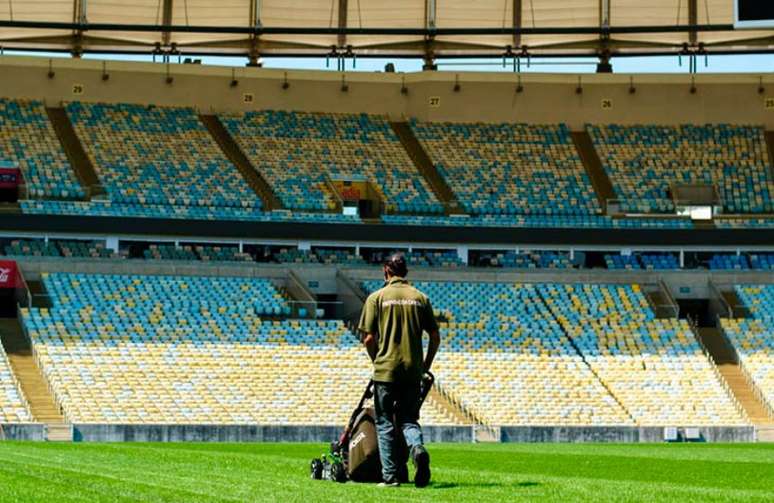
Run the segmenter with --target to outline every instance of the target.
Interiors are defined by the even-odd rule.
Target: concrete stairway
[[[396,134],[418,170],[423,176],[439,201],[446,206],[448,214],[465,214],[455,195],[445,180],[436,169],[434,164],[414,134],[409,124],[405,122],[391,122],[391,127]]]
[[[246,181],[263,203],[263,207],[268,210],[280,209],[283,208],[282,204],[267,181],[262,176],[253,166],[234,139],[233,139],[216,115],[200,115],[199,118],[202,123],[208,130],[226,156],[238,170]]]
[[[33,356],[29,341],[25,337],[19,324],[19,320],[11,318],[0,318],[0,339],[7,354],[10,365],[20,385],[22,392],[30,407],[30,411],[35,421],[47,424],[48,440],[72,440],[72,432],[71,425],[66,424],[63,417]],[[66,432],[69,431],[69,438]]]
[[[85,189],[88,199],[98,196],[105,195],[105,191],[100,182],[90,158],[89,158],[68,117],[64,108],[59,107],[55,108],[48,107],[46,111],[50,121],[69,160],[81,185]]]
[[[697,331],[697,335],[715,362],[721,376],[725,380],[734,396],[746,413],[758,432],[758,441],[774,441],[774,417],[770,416],[766,406],[761,401],[746,378],[740,366],[734,349],[718,327],[700,327]]]
[[[590,135],[585,131],[577,131],[571,133],[574,144],[592,184],[598,199],[601,208],[606,212],[607,210],[607,201],[616,198],[612,183],[604,169],[600,159],[594,147]]]

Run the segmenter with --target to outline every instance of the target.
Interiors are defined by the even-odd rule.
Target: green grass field
[[[353,483],[342,484],[308,479],[308,460],[324,452],[323,444],[68,444],[0,442],[0,501],[88,501],[92,502],[145,501],[310,501],[511,501],[521,498],[562,501],[724,501],[733,500],[774,501],[774,444],[712,445],[509,444],[484,445],[430,444],[434,482],[426,489],[415,489],[412,484],[393,489]]]

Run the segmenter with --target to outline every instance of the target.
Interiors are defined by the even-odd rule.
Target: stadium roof
[[[75,52],[166,52],[190,54],[301,56],[340,55],[410,57],[472,57],[514,55],[552,56],[595,55],[768,52],[774,50],[774,30],[734,30],[733,0],[307,0],[6,0],[0,2],[0,44],[5,49],[52,50]]]

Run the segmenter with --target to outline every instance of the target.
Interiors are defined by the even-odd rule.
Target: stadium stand
[[[192,108],[143,106],[131,104],[96,104],[72,102],[66,105],[66,111],[91,160],[111,202],[121,205],[144,205],[170,207],[216,207],[227,213],[231,209],[260,209],[261,202],[238,172],[223,154]]]
[[[411,126],[417,137],[467,212],[474,215],[556,215],[581,216],[599,214],[600,209],[591,184],[573,144],[567,125],[547,125],[419,122],[413,119]]]
[[[712,363],[704,353],[686,321],[674,319],[657,319],[639,285],[545,284],[538,286],[540,293],[588,364],[640,425],[745,425],[748,421],[727,390]]]
[[[0,347],[0,423],[21,423],[32,422],[32,417],[26,400],[22,394],[21,389],[12,371],[7,356],[1,344]]]
[[[762,127],[726,124],[670,126],[646,125],[629,126],[613,125],[590,125],[586,126],[605,169],[608,173],[624,211],[643,213],[671,213],[675,209],[670,190],[671,183],[685,183],[714,184],[717,188],[725,211],[731,213],[772,213],[773,207],[774,181],[768,175],[769,158]]]
[[[0,97],[0,159],[17,163],[23,174],[29,197],[34,198],[75,199],[85,197],[85,192],[80,185],[51,124],[46,114],[44,103],[34,100],[11,100]]]
[[[268,280],[252,278],[62,274],[45,274],[43,281],[54,303],[51,308],[23,309],[22,317],[40,365],[68,421],[86,423],[161,424],[343,424],[351,410],[351,400],[368,380],[370,365],[356,338],[338,321],[278,319],[290,313],[288,303]],[[442,424],[450,422],[434,404],[422,410],[427,422]]]
[[[273,187],[285,206],[292,209],[325,211],[336,208],[336,197],[329,182],[336,179],[357,180],[367,179],[374,184],[390,213],[442,213],[444,209],[410,159],[385,117],[362,114],[320,114],[269,110],[249,113],[239,116],[220,116],[222,122],[254,165]]]
[[[439,384],[489,424],[508,425],[611,425],[632,424],[631,420],[594,376],[564,335],[559,325],[540,300],[537,288],[533,285],[523,284],[456,282],[420,282],[414,284],[435,302],[434,309],[441,322],[444,349],[438,355],[434,368]],[[378,281],[363,282],[365,291],[374,291],[383,285]]]
[[[774,285],[739,285],[734,288],[739,298],[751,312],[753,318],[741,319],[720,318],[721,326],[726,335],[733,345],[743,367],[756,386],[761,392],[769,410],[774,412]]]

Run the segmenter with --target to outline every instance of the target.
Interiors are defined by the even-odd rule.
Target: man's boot
[[[425,487],[429,484],[431,475],[430,468],[430,459],[429,454],[423,445],[415,445],[411,451],[411,456],[415,469],[414,483],[416,487]]]

